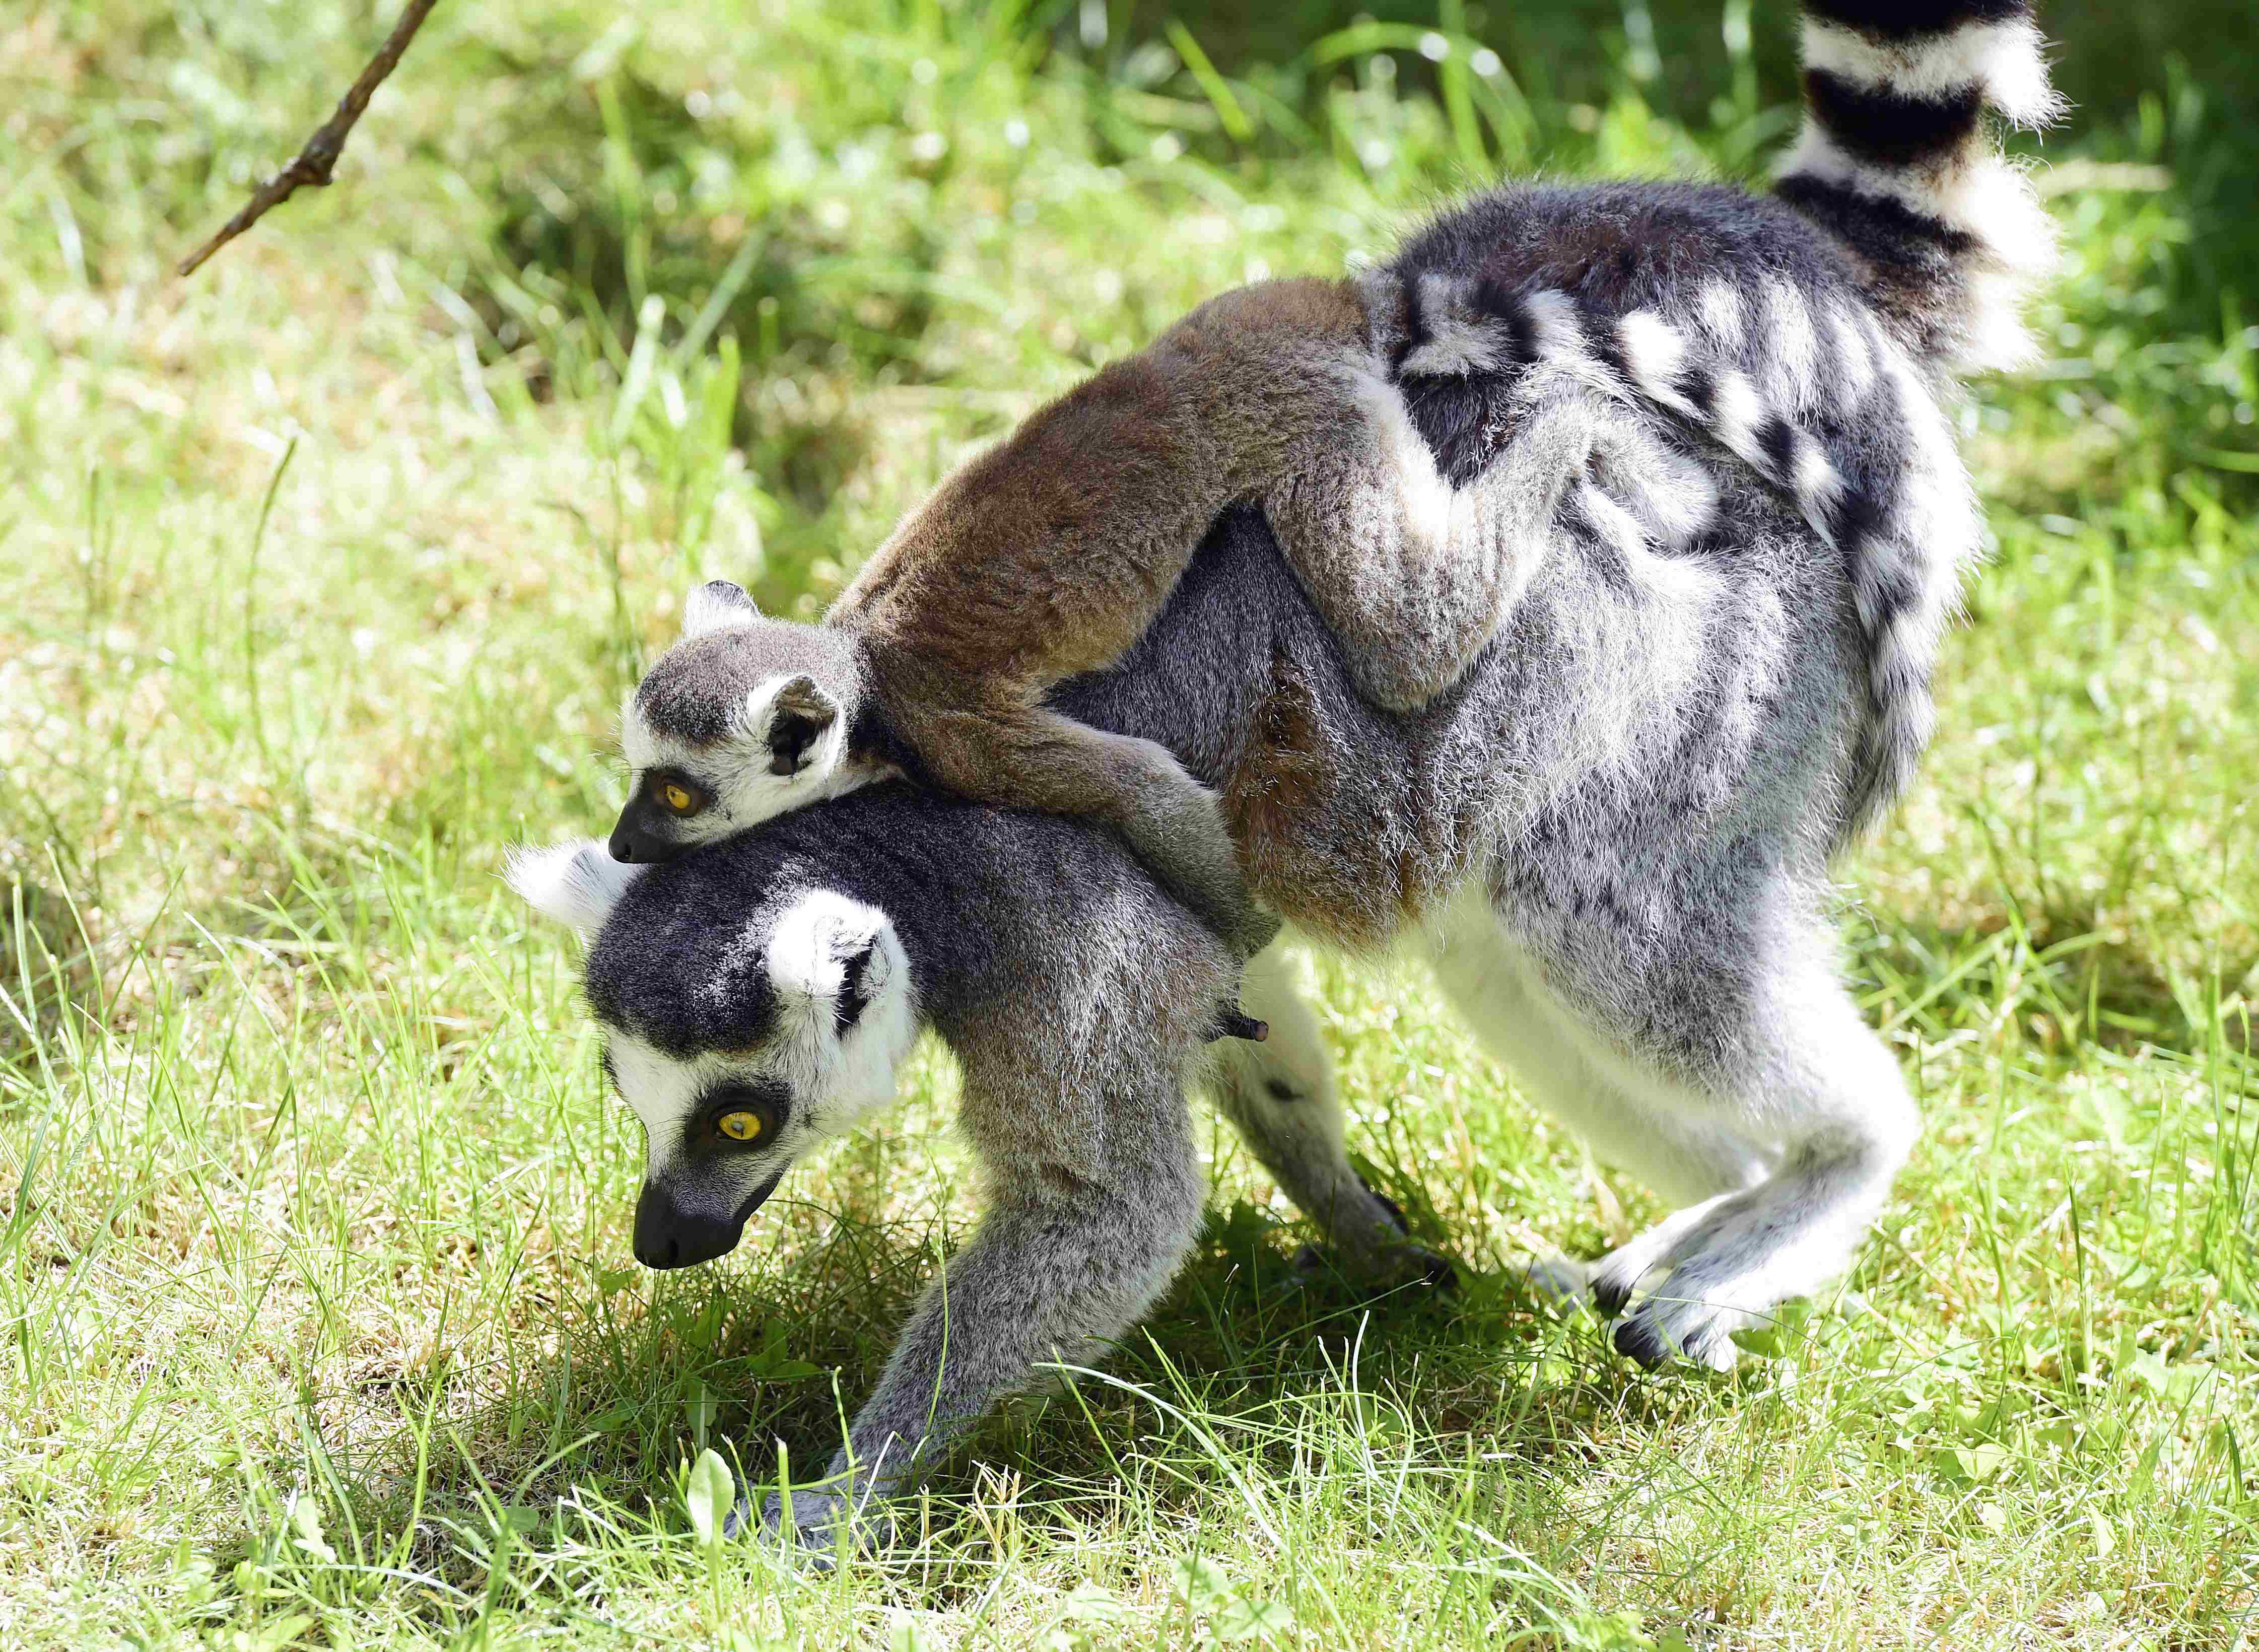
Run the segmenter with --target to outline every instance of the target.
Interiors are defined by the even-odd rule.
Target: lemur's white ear
[[[510,887],[539,914],[578,929],[584,939],[594,938],[628,887],[649,868],[644,864],[624,864],[612,858],[602,839],[575,840],[542,849],[521,848],[510,851],[504,873]]]
[[[769,752],[768,773],[789,778],[814,766],[819,776],[837,766],[844,750],[844,723],[838,700],[813,677],[802,673],[769,677],[746,696],[743,722]]]
[[[716,580],[695,587],[688,594],[684,607],[683,638],[695,638],[723,629],[752,625],[760,616],[748,593],[733,582]]]
[[[868,1006],[908,986],[894,977],[906,965],[891,922],[882,911],[834,891],[817,889],[801,895],[777,917],[766,954],[770,979],[788,1011],[827,1022],[835,1033],[843,1036],[859,1022]]]
[[[1478,283],[1430,271],[1422,274],[1413,293],[1414,336],[1398,369],[1402,375],[1464,377],[1500,372],[1515,363],[1514,320],[1506,310],[1506,296]]]

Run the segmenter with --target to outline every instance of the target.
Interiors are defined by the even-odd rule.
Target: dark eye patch
[[[709,1157],[764,1149],[772,1144],[790,1114],[790,1093],[784,1085],[772,1080],[725,1083],[707,1093],[685,1120],[682,1151],[688,1157]],[[753,1113],[763,1127],[750,1138],[733,1139],[720,1129],[720,1121],[737,1113]]]
[[[664,814],[677,818],[686,818],[702,811],[710,801],[710,791],[695,779],[680,769],[662,766],[647,772],[643,788],[645,801]]]

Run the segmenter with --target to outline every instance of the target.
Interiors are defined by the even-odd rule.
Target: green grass
[[[1492,22],[1446,2],[1400,34],[1308,4],[1298,33],[1196,23],[1201,53],[1118,4],[1102,43],[1080,40],[1087,10],[898,3],[443,6],[321,196],[301,196],[185,286],[165,273],[312,125],[381,31],[388,7],[29,0],[0,18],[0,1645],[1188,1647],[1206,1637],[1278,1646],[2239,1646],[2259,1609],[2259,1079],[2249,1030],[2258,993],[2259,337],[2250,110],[2195,77],[2070,42],[2071,78],[2150,77],[2049,145],[2071,263],[2042,315],[2049,365],[1976,398],[1972,446],[1999,541],[1941,681],[1942,733],[1918,794],[1845,872],[1844,935],[1863,996],[1924,1100],[1928,1131],[1856,1276],[1721,1379],[1635,1371],[1514,1285],[1512,1257],[1543,1244],[1591,1254],[1657,1211],[1523,1104],[1411,974],[1316,966],[1365,1153],[1467,1280],[1456,1299],[1367,1301],[1291,1274],[1294,1217],[1220,1131],[1211,1227],[1196,1261],[1102,1381],[1012,1407],[933,1481],[918,1540],[884,1563],[798,1577],[696,1536],[684,1476],[708,1448],[763,1476],[820,1457],[873,1379],[910,1295],[977,1214],[937,1056],[886,1124],[800,1172],[728,1263],[660,1280],[626,1257],[638,1143],[600,1082],[567,947],[528,922],[494,876],[505,842],[600,828],[618,795],[609,717],[691,579],[729,571],[784,610],[812,611],[957,453],[1214,290],[1263,271],[1333,270],[1452,189],[1501,169],[1752,174],[1783,132],[1778,11],[1742,53],[1706,6],[1664,9],[1663,74],[1643,81],[1635,4],[1571,61],[1523,49],[1547,13]],[[1497,42],[1506,74],[1472,73],[1472,42]],[[2191,32],[2198,59],[2252,48]]]

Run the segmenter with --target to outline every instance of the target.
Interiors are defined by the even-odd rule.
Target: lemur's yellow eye
[[[723,1136],[735,1141],[748,1142],[757,1139],[765,1128],[761,1118],[754,1112],[740,1110],[723,1114],[717,1119],[716,1127]]]
[[[652,795],[661,807],[678,815],[689,815],[703,807],[704,800],[702,794],[680,782],[667,780],[659,782],[653,788]]]

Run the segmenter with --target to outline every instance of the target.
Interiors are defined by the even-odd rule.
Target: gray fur
[[[1729,1363],[1729,1331],[1842,1267],[1909,1147],[1914,1114],[1894,1066],[1835,980],[1825,887],[1845,759],[1862,716],[1857,621],[1835,564],[1785,502],[1753,481],[1719,496],[1734,555],[1665,559],[1595,531],[1538,567],[1500,636],[1453,693],[1415,716],[1379,714],[1357,695],[1336,646],[1251,516],[1220,527],[1163,623],[1117,671],[1074,686],[1067,700],[1076,716],[1166,742],[1222,793],[1244,842],[1255,893],[1309,933],[1365,950],[1417,937],[1459,1005],[1544,1104],[1590,1134],[1601,1151],[1677,1199],[1725,1199],[1652,1258],[1665,1277],[1618,1334],[1628,1352]]]
[[[1456,687],[1419,715],[1382,713],[1358,693],[1341,650],[1256,513],[1233,513],[1212,533],[1158,624],[1118,666],[1068,685],[1059,708],[1095,726],[1163,742],[1223,796],[1258,891],[1315,936],[1366,951],[1415,940],[1429,951],[1450,992],[1541,1100],[1672,1197],[1707,1202],[1594,1275],[1600,1294],[1657,1276],[1617,1333],[1628,1353],[1730,1362],[1730,1331],[1842,1267],[1906,1150],[1913,1114],[1895,1070],[1834,978],[1823,894],[1835,780],[1859,713],[1856,621],[1819,544],[1786,504],[1754,480],[1717,500],[1739,556],[1667,559],[1590,532],[1537,567],[1500,636]],[[891,1494],[961,1424],[1054,1354],[1085,1361],[1160,1291],[1192,1239],[1200,1207],[1180,1090],[1233,971],[1229,953],[1151,886],[1108,835],[1052,817],[995,812],[896,786],[866,788],[645,872],[626,886],[588,957],[589,1002],[606,1028],[624,1093],[647,1121],[683,1108],[652,1097],[789,1080],[823,1122],[746,1158],[734,1179],[666,1201],[743,1221],[730,1201],[765,1193],[799,1150],[857,1120],[891,1083],[860,1023],[902,1003],[949,1042],[966,1070],[966,1132],[989,1171],[991,1215],[922,1306],[823,1484],[796,1497],[793,1519],[819,1543],[865,1499]],[[1348,1258],[1387,1278],[1426,1266],[1346,1161],[1330,1076],[1307,1010],[1261,957],[1245,985],[1274,1042],[1217,1051],[1215,1086],[1255,1152]],[[904,977],[838,1036],[823,986],[776,989],[778,926],[821,898],[877,915],[847,944],[900,947]],[[794,1001],[805,1001],[798,1067],[775,1052]],[[664,1056],[663,1072],[616,1060],[629,1043]]]
[[[1842,835],[1872,825],[1910,779],[1930,731],[1929,671],[1963,575],[1979,556],[1982,523],[1943,414],[1916,362],[1878,324],[1850,276],[1789,211],[1727,189],[1648,185],[1501,192],[1441,221],[1365,285],[1377,320],[1375,350],[1399,356],[1412,414],[1462,489],[1457,521],[1480,523],[1485,502],[1521,527],[1524,559],[1545,553],[1557,526],[1513,505],[1532,469],[1558,479],[1588,467],[1600,495],[1635,517],[1653,550],[1682,552],[1712,527],[1711,486],[1735,468],[1686,439],[1706,438],[1792,502],[1815,535],[1848,561],[1867,662],[1869,707],[1843,801]],[[1530,409],[1539,397],[1577,411],[1586,452],[1571,468]],[[1455,537],[1457,591],[1483,591],[1495,586],[1479,528]],[[1450,623],[1415,635],[1456,665],[1474,632]],[[1691,281],[1671,274],[1695,242],[1711,257],[1706,275]],[[1608,280],[1580,268],[1597,255],[1607,258]],[[1436,360],[1460,364],[1446,374],[1420,371]],[[1418,701],[1375,693],[1385,705]]]
[[[1583,1276],[1630,1356],[1731,1364],[1731,1333],[1842,1269],[1880,1207],[1917,1128],[1902,1079],[1838,980],[1828,911],[1828,856],[1902,786],[1928,730],[1929,659],[1975,539],[1974,509],[1935,393],[1968,329],[1953,317],[1992,255],[1899,222],[1850,180],[1784,188],[1798,210],[1721,189],[1646,184],[1500,192],[1442,217],[1361,286],[1372,368],[1343,381],[1396,474],[1440,480],[1393,492],[1352,455],[1320,489],[1226,511],[1137,641],[1048,694],[1046,716],[1161,751],[1208,788],[1254,896],[1319,941],[1358,951],[1419,944],[1452,998],[1541,1102],[1683,1208]],[[813,682],[835,760],[802,796],[830,800],[625,883],[556,871],[524,881],[572,922],[621,889],[589,958],[590,1002],[609,1032],[623,1092],[647,1122],[698,1121],[709,1093],[752,1097],[787,1121],[757,1154],[676,1152],[654,1129],[654,1211],[715,1255],[799,1151],[882,1101],[908,1029],[931,1025],[966,1064],[966,1129],[992,1177],[989,1219],[919,1310],[824,1483],[793,1506],[802,1526],[836,1526],[1047,1356],[1087,1357],[1151,1302],[1188,1245],[1199,1204],[1180,1093],[1234,959],[1091,826],[857,783],[919,765],[857,708],[851,665]],[[1257,1155],[1344,1253],[1387,1272],[1420,1259],[1346,1161],[1331,1080],[1306,1009],[1260,955],[1245,985],[1275,1043],[1221,1051],[1213,1083]],[[1910,32],[1867,0],[1813,0],[1868,46],[1832,60],[1906,103],[1980,59],[1992,76],[2028,30],[1961,39],[1999,0]],[[1310,544],[1381,545],[1406,501],[1449,554],[1349,565],[1314,578]],[[716,648],[717,698],[761,730],[783,675]],[[1969,254],[1932,270],[1913,253],[1881,271],[1885,244],[1905,237]],[[703,605],[735,641],[755,635],[736,602]],[[1823,125],[1856,142],[1858,109],[1838,99]]]
[[[1940,636],[1981,542],[1978,516],[1937,397],[1954,372],[2006,359],[2019,298],[2046,259],[2046,219],[1985,129],[1985,107],[2038,123],[2056,107],[2024,0],[1978,0],[1908,11],[1862,0],[1810,0],[1806,20],[1807,124],[1771,201],[1727,189],[1651,184],[1510,189],[1464,204],[1414,238],[1390,265],[1356,283],[1271,282],[1222,295],[952,475],[868,563],[821,629],[776,626],[715,587],[688,609],[695,669],[668,657],[624,719],[639,792],[655,783],[637,749],[696,754],[714,804],[680,819],[645,803],[614,841],[631,858],[662,855],[891,772],[906,769],[968,796],[1101,819],[1244,954],[1273,928],[1247,900],[1222,822],[1166,752],[1030,710],[1068,673],[1109,660],[1144,628],[1197,533],[1228,504],[1258,505],[1345,654],[1352,681],[1381,709],[1415,712],[1450,689],[1512,614],[1537,565],[1581,533],[1614,541],[1635,572],[1643,551],[1676,557],[1714,530],[1710,482],[1743,466],[1792,500],[1820,541],[1845,561],[1859,630],[1867,703],[1835,793],[1838,840],[1875,822],[1909,780],[1931,730],[1928,680]],[[1108,465],[1105,482],[1061,481],[1077,457]]]
[[[1107,834],[1051,816],[1000,813],[896,786],[868,788],[625,879],[588,957],[587,998],[607,1034],[609,1067],[653,1136],[637,1250],[671,1266],[689,1259],[643,1229],[645,1218],[686,1225],[716,1254],[802,1151],[856,1123],[865,1108],[836,1105],[846,1069],[890,1075],[900,1052],[866,1049],[892,1008],[905,1007],[948,1043],[963,1070],[963,1129],[987,1171],[990,1207],[979,1232],[928,1291],[821,1485],[795,1494],[793,1512],[804,1539],[820,1545],[854,1506],[899,1490],[941,1444],[1044,1361],[1089,1362],[1133,1322],[1170,1280],[1199,1231],[1202,1196],[1182,1088],[1236,973],[1231,955],[1208,930],[1162,895]],[[820,954],[875,945],[904,966],[867,1004],[844,1005],[830,971],[805,972],[780,955],[777,936],[812,908],[882,916]],[[770,1087],[787,1122],[762,1149],[680,1147],[679,1120],[704,1115],[703,1096],[749,1093]],[[578,922],[590,879],[536,869],[602,860],[593,843],[524,859],[517,879],[530,899],[564,886],[576,896],[556,915]]]

